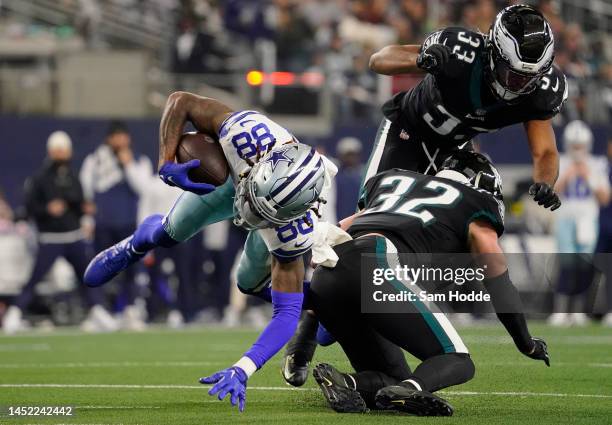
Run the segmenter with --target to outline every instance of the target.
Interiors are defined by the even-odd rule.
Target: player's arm
[[[193,182],[188,175],[190,169],[200,167],[200,161],[195,159],[182,164],[175,163],[176,151],[186,124],[190,123],[199,131],[211,134],[218,134],[219,128],[223,122],[232,112],[230,108],[215,99],[208,98],[185,92],[175,92],[169,96],[161,119],[159,143],[159,175],[165,183],[199,195],[204,195],[213,191],[216,187],[209,184]]]
[[[214,99],[180,91],[173,93],[169,96],[164,109],[160,125],[159,148],[159,166],[161,167],[164,163],[175,160],[176,151],[186,123],[191,123],[199,131],[211,134],[218,134],[218,130],[225,118],[233,112],[231,108]]]
[[[238,404],[240,411],[244,410],[246,399],[246,383],[248,379],[255,371],[259,369],[287,343],[296,330],[300,315],[304,298],[302,286],[304,275],[304,265],[301,257],[281,261],[273,256],[272,263],[272,285],[271,298],[273,306],[273,312],[272,319],[257,340],[238,362],[231,367],[199,380],[205,384],[215,384],[209,392],[210,396],[217,394],[220,400],[230,393],[230,401],[232,405]]]
[[[417,66],[417,60],[421,47],[420,45],[391,45],[383,48],[371,56],[369,62],[369,66],[371,70],[379,74],[387,75],[391,75],[413,73],[421,74],[426,72]]]
[[[490,295],[492,304],[499,319],[513,339],[516,346],[520,352],[529,357],[538,360],[543,360],[549,367],[549,360],[546,343],[540,339],[531,337],[522,309],[522,303],[518,291],[511,281],[509,275],[506,260],[502,250],[499,245],[497,231],[487,222],[479,220],[470,223],[468,230],[468,243],[472,254],[481,265],[486,265],[486,276],[483,284]]]
[[[533,177],[534,183],[530,188],[529,192],[537,203],[553,211],[560,207],[561,203],[558,196],[553,189],[559,173],[559,154],[556,145],[555,135],[552,126],[552,121],[550,120],[534,120],[525,122],[524,124],[533,161]]]

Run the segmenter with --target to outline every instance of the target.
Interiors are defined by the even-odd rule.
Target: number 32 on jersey
[[[379,188],[393,188],[390,192],[380,194],[372,204],[373,206],[365,210],[363,214],[382,213],[389,213],[410,216],[419,219],[425,225],[432,223],[435,219],[434,215],[425,207],[451,207],[457,203],[461,198],[461,192],[452,186],[439,181],[431,180],[424,187],[438,193],[435,196],[418,198],[406,199],[406,197],[413,188],[415,182],[414,178],[406,176],[388,176],[380,182]]]

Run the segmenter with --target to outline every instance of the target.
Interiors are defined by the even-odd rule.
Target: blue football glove
[[[173,162],[167,162],[163,164],[159,171],[160,178],[167,184],[171,186],[175,186],[198,195],[204,195],[214,191],[216,187],[210,184],[193,182],[188,176],[189,170],[200,166],[200,160],[195,159],[181,164]]]
[[[223,400],[227,394],[231,395],[230,401],[233,407],[238,403],[239,411],[243,412],[245,407],[246,399],[246,389],[248,377],[242,368],[234,366],[218,372],[208,377],[200,378],[199,382],[202,384],[215,384],[208,392],[209,395],[214,395],[218,393],[218,399]]]

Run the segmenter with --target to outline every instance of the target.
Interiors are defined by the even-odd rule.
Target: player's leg
[[[313,373],[326,398],[334,410],[345,412],[360,408],[352,391],[358,392],[366,404],[371,407],[375,406],[374,397],[377,390],[385,386],[395,384],[411,375],[402,350],[385,339],[370,326],[360,311],[360,265],[362,253],[373,252],[375,245],[374,238],[362,238],[335,247],[340,260],[334,269],[321,267],[317,268],[313,276],[310,293],[312,306],[319,320],[337,340],[342,347],[356,372],[349,374],[340,373],[330,365],[322,364],[315,367]]]
[[[91,261],[85,273],[84,280],[87,285],[92,286],[102,285],[139,260],[149,251],[157,246],[170,247],[187,240],[197,233],[205,226],[229,218],[233,217],[233,207],[234,185],[229,179],[226,183],[207,195],[201,196],[186,192],[181,195],[171,210],[165,217],[158,214],[147,217],[137,228],[135,232],[123,240],[101,252]]]
[[[415,140],[410,140],[410,135],[403,129],[399,123],[383,118],[379,126],[371,153],[366,166],[362,181],[362,188],[367,180],[378,173],[394,168],[399,168],[416,171],[422,155],[419,146]]]
[[[38,249],[33,268],[28,281],[21,290],[21,292],[16,298],[5,314],[3,322],[3,331],[8,334],[14,333],[20,330],[22,326],[22,313],[29,304],[33,297],[36,284],[41,280],[51,267],[57,258],[61,255],[62,249],[62,244],[46,244],[40,243]]]
[[[396,409],[419,415],[452,415],[452,409],[447,402],[431,394],[440,389],[466,382],[474,376],[474,366],[466,346],[450,322],[443,313],[432,311],[418,299],[413,302],[404,304],[407,313],[379,314],[368,315],[368,323],[384,337],[423,361],[406,380],[398,385],[382,388],[376,396],[378,407]],[[377,251],[379,264],[385,268],[392,268],[388,261],[398,251],[391,242],[383,238],[378,238]]]

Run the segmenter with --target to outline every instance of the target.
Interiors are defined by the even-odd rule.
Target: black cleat
[[[286,382],[290,385],[297,387],[301,386],[306,382],[309,372],[309,367],[317,347],[316,334],[318,326],[318,322],[314,316],[305,312],[294,335],[287,345],[286,351],[282,361],[281,372]]]
[[[314,367],[313,372],[313,376],[321,389],[326,400],[333,410],[340,413],[363,413],[368,411],[366,404],[359,392],[348,387],[346,383],[344,375],[329,364],[321,363]]]
[[[426,391],[420,391],[399,385],[393,385],[380,389],[377,393],[375,398],[377,407],[383,410],[395,410],[419,416],[453,416],[453,408],[447,401],[433,394]]]

